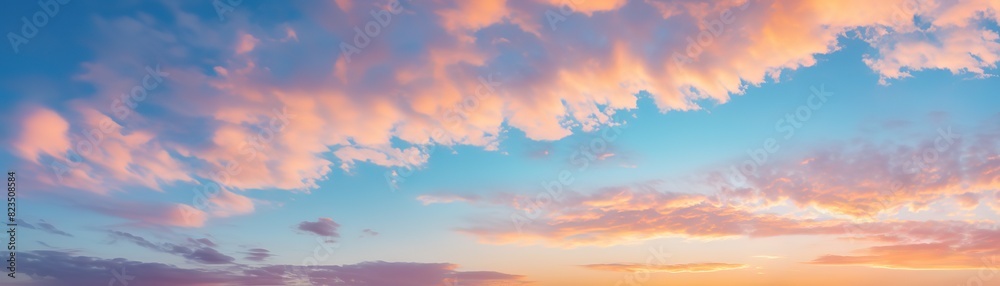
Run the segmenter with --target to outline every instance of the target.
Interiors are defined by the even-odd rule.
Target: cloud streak
[[[749,265],[741,264],[719,263],[689,263],[685,264],[654,265],[636,264],[595,264],[583,265],[583,267],[596,270],[620,272],[652,272],[675,273],[689,273],[712,272],[747,268]]]

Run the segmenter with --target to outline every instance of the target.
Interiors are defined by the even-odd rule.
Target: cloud
[[[109,231],[109,234],[115,239],[123,239],[145,248],[156,251],[180,256],[194,262],[205,264],[227,264],[232,263],[235,259],[227,255],[221,253],[214,249],[215,244],[206,239],[193,240],[192,238],[187,240],[192,243],[183,245],[168,243],[157,244],[149,241],[142,237],[134,235],[130,233],[117,231]]]
[[[104,201],[99,204],[90,204],[80,205],[81,207],[107,215],[126,219],[139,225],[156,226],[197,227],[203,226],[208,216],[205,212],[184,204],[160,204],[133,202],[122,202],[110,201]]]
[[[194,239],[188,238],[188,241],[197,244],[201,244],[210,247],[216,247],[217,245],[213,242],[210,240],[206,238]]]
[[[952,249],[950,245],[938,243],[923,243],[919,244],[893,245],[873,247],[865,250],[868,255],[847,256],[839,255],[827,255],[817,258],[809,263],[824,265],[865,265],[882,268],[907,269],[975,269],[986,268],[996,265],[996,254],[977,256],[958,252]]]
[[[521,285],[525,283],[522,276],[489,271],[456,271],[458,265],[444,263],[368,262],[346,265],[308,266],[275,265],[255,266],[237,265],[227,268],[204,268],[188,269],[166,264],[140,262],[121,258],[107,259],[83,256],[75,256],[70,253],[57,251],[31,251],[19,253],[18,272],[32,277],[22,285],[40,286],[57,285],[105,285],[124,282],[153,286],[180,285],[208,286],[213,285],[286,285],[300,283],[315,285],[333,285],[338,284],[381,286],[407,286],[440,285],[457,278],[461,285],[496,285],[501,282],[507,285]],[[115,281],[116,277],[129,281]]]
[[[66,151],[70,149],[71,144],[67,134],[70,126],[68,122],[56,112],[50,109],[39,107],[30,107],[21,124],[21,131],[16,140],[13,144],[14,154],[32,162],[40,163],[39,156],[44,155],[55,157],[62,156]]]
[[[749,265],[741,264],[719,263],[689,263],[687,264],[653,265],[641,264],[591,264],[582,266],[590,269],[620,272],[654,272],[677,273],[715,272],[720,271],[747,268]]]
[[[417,200],[421,202],[423,205],[438,204],[446,204],[454,202],[475,202],[479,200],[480,196],[473,194],[469,195],[453,194],[445,194],[433,194],[421,195],[417,197]]]
[[[759,237],[805,234],[830,234],[842,232],[840,222],[803,219],[766,213],[754,213],[731,205],[712,202],[710,197],[704,195],[661,192],[653,188],[627,187],[604,188],[590,194],[565,193],[563,198],[545,205],[539,205],[534,202],[510,202],[513,213],[510,217],[477,220],[472,226],[459,228],[458,231],[476,236],[483,242],[503,244],[513,243],[528,244],[540,243],[561,247],[572,247],[584,245],[609,246],[668,236],[678,236],[707,239],[744,236]]]
[[[36,241],[38,244],[43,246],[49,249],[54,249],[57,248],[49,244],[42,241]]]
[[[825,265],[863,265],[882,268],[909,269],[977,269],[998,267],[997,260],[1000,255],[1000,232],[993,223],[983,224],[975,224],[964,222],[914,222],[880,223],[855,229],[854,235],[879,239],[873,240],[886,245],[875,246],[855,251],[856,255],[823,255],[809,262],[810,264]]]
[[[338,281],[343,281],[348,284],[367,285],[396,285],[401,286],[414,285],[446,285],[457,280],[460,285],[496,285],[496,283],[507,283],[511,285],[525,285],[522,276],[489,271],[455,271],[458,265],[445,263],[410,263],[375,261],[350,265],[309,267],[298,269],[300,274],[309,277],[309,282],[327,285],[334,284]]]
[[[656,184],[610,187],[584,193],[552,194],[556,199],[542,200],[514,195],[488,200],[451,194],[436,194],[417,197],[426,204],[442,202],[491,203],[509,209],[512,213],[506,217],[479,217],[457,231],[477,237],[481,242],[503,244],[544,244],[562,247],[589,245],[616,245],[667,236],[677,236],[706,239],[747,236],[756,237],[795,235],[842,235],[845,227],[860,221],[876,222],[888,220],[907,208],[912,212],[924,211],[932,204],[954,198],[966,209],[974,207],[1000,185],[1000,158],[995,155],[999,150],[1000,129],[992,125],[967,130],[945,126],[934,131],[934,136],[919,138],[905,143],[885,142],[877,143],[862,139],[843,144],[823,146],[792,156],[772,156],[763,166],[746,159],[754,168],[749,171],[734,169],[693,173],[693,190],[711,190],[709,194],[659,191]],[[877,241],[895,241],[900,238],[888,232],[862,238]],[[812,214],[807,217],[775,214],[774,209],[786,211],[788,207]]]
[[[260,248],[249,249],[245,254],[247,255],[245,259],[253,261],[259,262],[263,261],[272,256],[269,250]]]
[[[329,218],[318,218],[317,222],[312,222],[306,221],[299,223],[298,228],[300,230],[309,232],[320,236],[325,237],[331,240],[339,237],[338,229],[340,225],[335,222]]]
[[[511,211],[510,216],[477,218],[468,226],[459,227],[457,231],[475,236],[482,242],[497,244],[539,244],[569,248],[588,245],[607,246],[633,243],[663,237],[677,236],[698,239],[711,239],[737,237],[768,237],[798,235],[825,235],[848,239],[859,239],[878,243],[909,244],[935,241],[956,244],[962,241],[961,236],[978,233],[977,241],[989,240],[992,235],[980,229],[992,227],[978,222],[916,221],[887,218],[875,220],[867,216],[852,218],[833,213],[804,218],[794,213],[783,215],[775,214],[772,208],[777,206],[758,206],[756,197],[762,196],[748,189],[734,190],[721,196],[664,192],[649,185],[604,188],[587,194],[567,193],[555,200],[545,200],[544,204],[531,200],[515,200],[500,204]],[[836,175],[828,174],[822,180],[836,179]],[[800,210],[809,211],[807,207],[801,205]]]
[[[196,262],[207,264],[226,264],[234,262],[234,258],[219,252],[215,249],[206,247],[202,247],[188,251],[182,248],[177,250],[183,251],[183,257]]]
[[[710,175],[709,185],[723,186],[722,195],[742,201],[760,201],[764,207],[788,201],[801,209],[813,207],[826,212],[860,218],[869,218],[882,214],[895,214],[904,209],[916,212],[927,209],[932,203],[951,198],[956,198],[963,208],[974,208],[981,194],[1000,187],[1000,174],[994,171],[1000,164],[1000,158],[994,156],[1000,147],[995,143],[1000,133],[996,128],[977,128],[975,132],[964,132],[956,127],[947,126],[936,129],[935,136],[915,139],[910,144],[875,143],[868,140],[853,140],[851,144],[840,144],[829,147],[820,147],[807,152],[803,157],[776,157],[758,167],[749,160],[732,169]]]
[[[73,237],[73,235],[58,229],[53,225],[49,223],[44,220],[39,220],[41,221],[37,222],[38,226],[37,227],[33,225],[23,221],[19,221],[19,225],[26,227],[24,228],[40,230],[50,233],[69,237]]]
[[[129,233],[116,231],[109,231],[113,238],[119,238],[127,240],[135,244],[143,247],[148,249],[160,251],[164,250],[160,246],[148,241],[144,238]]]
[[[167,264],[138,262],[124,259],[106,259],[83,256],[73,256],[69,253],[57,251],[33,251],[19,253],[18,272],[29,276],[33,279],[24,285],[36,285],[40,286],[73,284],[78,285],[107,285],[111,283],[121,284],[122,281],[115,281],[114,273],[119,273],[123,279],[133,278],[127,283],[136,283],[141,280],[144,285],[158,286],[175,285],[275,285],[281,284],[283,280],[277,275],[264,275],[242,274],[232,273],[220,270],[198,269],[186,269]]]
[[[365,229],[363,230],[362,231],[362,236],[372,236],[372,237],[380,235],[378,234],[380,233],[370,229]]]
[[[994,200],[990,203],[991,208],[995,211],[1000,212],[1000,191],[995,192],[995,196]]]
[[[10,143],[20,159],[39,165],[39,156],[51,156],[65,164],[64,153],[73,146],[68,130],[90,130],[111,119],[98,110],[115,110],[115,98],[141,84],[147,72],[136,67],[161,65],[167,76],[127,117],[111,114],[116,131],[109,132],[96,153],[86,157],[88,165],[66,175],[76,180],[49,184],[97,191],[99,186],[130,184],[157,189],[164,184],[222,177],[226,187],[240,189],[273,188],[290,190],[313,189],[337,167],[348,170],[362,162],[389,167],[411,167],[425,164],[429,158],[416,145],[469,145],[496,151],[505,128],[517,128],[533,140],[554,140],[614,123],[614,114],[634,109],[640,92],[647,92],[661,111],[700,109],[702,102],[724,103],[749,87],[773,81],[785,72],[815,65],[818,57],[842,49],[842,39],[857,37],[873,47],[861,60],[888,84],[920,70],[942,70],[984,78],[1000,59],[997,33],[990,28],[997,20],[997,5],[992,1],[924,1],[912,8],[910,0],[878,1],[767,1],[668,2],[648,0],[573,4],[568,15],[561,13],[562,1],[442,1],[417,6],[403,0],[402,9],[359,54],[340,54],[341,44],[354,45],[354,27],[367,23],[372,5],[353,5],[347,1],[291,4],[307,18],[264,21],[238,16],[219,25],[218,19],[187,11],[184,5],[167,4],[166,15],[138,11],[140,15],[98,15],[83,27],[93,34],[81,48],[93,52],[91,61],[80,63],[73,79],[92,88],[93,94],[56,108],[34,111],[18,126],[21,131]],[[291,30],[296,38],[343,39],[311,46],[288,40]],[[554,12],[565,21],[553,22],[543,11]],[[663,37],[647,37],[655,31],[671,31]]]
[[[24,134],[14,144],[21,157],[32,160],[43,170],[35,180],[44,185],[66,187],[104,194],[110,191],[124,191],[125,187],[139,186],[161,191],[161,184],[180,182],[192,182],[193,178],[183,170],[183,164],[157,140],[154,130],[129,130],[124,128],[108,116],[90,107],[79,107],[72,117],[62,117],[51,110],[40,108],[28,115],[32,122],[26,123],[22,128],[35,130]],[[46,129],[31,125],[41,123],[54,126]],[[29,142],[25,140],[41,140],[45,142]],[[23,144],[32,144],[37,147],[27,147]],[[115,184],[105,184],[101,182],[115,182]],[[44,162],[38,158],[45,158]]]
[[[971,29],[968,28],[983,20],[996,22],[1000,5],[992,1],[912,1],[927,5],[918,5],[916,11],[921,14],[913,22],[920,20],[930,22],[930,27],[922,28],[916,23],[906,26],[911,32],[901,36],[895,35],[889,30],[900,28],[879,26],[868,28],[863,39],[876,48],[878,52],[865,58],[864,62],[882,77],[881,83],[886,83],[888,79],[911,77],[912,72],[931,69],[940,69],[947,70],[954,74],[968,73],[980,77],[991,77],[986,70],[996,68],[996,64],[1000,57],[1000,37],[995,31]],[[959,16],[977,8],[992,12],[984,13],[981,17]]]
[[[246,197],[226,190],[222,190],[217,194],[208,199],[211,204],[210,210],[213,215],[221,217],[226,217],[236,215],[240,215],[252,213],[254,210],[254,204],[252,200]]]
[[[258,39],[249,34],[241,33],[239,43],[236,48],[236,54],[243,54],[252,51],[255,47],[259,41]]]
[[[980,195],[975,193],[968,192],[954,196],[956,200],[962,208],[967,209],[973,209],[979,205]]]

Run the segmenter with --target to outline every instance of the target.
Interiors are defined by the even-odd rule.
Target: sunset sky
[[[585,285],[1000,285],[1000,24],[1000,0],[722,0],[583,0],[87,1],[10,1],[0,8],[0,28],[8,42],[0,48],[1,160],[7,172],[16,172],[16,278],[0,277],[2,285],[359,285],[364,286]]]

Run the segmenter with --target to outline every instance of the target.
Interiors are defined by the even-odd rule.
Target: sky
[[[892,0],[880,1],[760,0],[569,0],[101,1],[40,0],[10,2],[0,12],[0,28],[8,42],[0,49],[0,160],[8,173],[8,225],[17,230],[2,285],[439,285],[1000,285],[1000,79],[1000,0]]]

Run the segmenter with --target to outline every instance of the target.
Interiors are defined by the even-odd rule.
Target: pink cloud
[[[913,140],[913,144],[877,144],[863,140],[857,140],[850,144],[819,148],[796,158],[778,157],[769,159],[764,165],[748,164],[746,160],[737,169],[714,173],[709,180],[713,184],[727,186],[736,183],[738,188],[724,187],[721,194],[743,201],[758,201],[765,207],[788,201],[800,208],[814,207],[826,212],[862,218],[874,217],[880,214],[897,214],[900,210],[921,211],[934,202],[954,197],[966,208],[974,207],[976,198],[998,186],[999,173],[993,171],[1000,163],[991,152],[996,152],[995,131],[989,130],[960,134],[958,128],[946,127],[938,130],[938,136]],[[980,142],[967,142],[976,137],[985,138]]]
[[[218,194],[208,199],[212,203],[212,207],[211,211],[213,215],[221,217],[226,217],[234,215],[240,215],[252,213],[254,210],[254,204],[252,200],[244,196],[228,191],[223,190]]]
[[[961,207],[965,209],[973,209],[979,205],[980,196],[975,193],[963,193],[965,194],[956,195],[955,198]]]
[[[752,85],[761,85],[785,72],[816,64],[816,56],[840,50],[840,39],[854,34],[873,46],[873,53],[861,59],[885,80],[906,77],[911,70],[941,69],[980,77],[1000,59],[995,34],[979,19],[995,19],[996,5],[989,2],[936,3],[909,9],[905,0],[875,2],[783,1],[667,2],[651,1],[574,1],[566,21],[553,24],[539,10],[561,14],[562,1],[488,1],[472,3],[443,1],[420,5],[405,5],[350,62],[336,49],[313,50],[287,38],[337,38],[354,45],[355,28],[372,21],[369,11],[386,7],[344,1],[304,4],[300,7],[321,29],[302,29],[299,22],[276,23],[272,29],[252,29],[248,18],[236,16],[222,25],[192,16],[180,6],[169,6],[178,19],[177,24],[130,16],[93,20],[101,34],[94,40],[111,42],[114,48],[95,51],[95,61],[84,63],[76,79],[95,88],[97,96],[76,101],[62,114],[37,115],[59,127],[57,117],[98,119],[115,97],[142,82],[134,67],[147,65],[150,58],[162,59],[170,77],[141,104],[163,108],[159,114],[132,113],[121,125],[129,133],[112,132],[92,167],[74,168],[73,180],[96,182],[76,186],[124,182],[156,189],[162,184],[219,178],[225,186],[238,189],[314,189],[338,167],[348,170],[363,162],[385,167],[411,167],[426,164],[429,155],[414,147],[396,147],[395,139],[414,145],[470,145],[496,151],[505,128],[517,128],[533,140],[559,140],[577,130],[590,131],[613,123],[614,114],[634,109],[640,92],[650,93],[660,111],[699,109],[705,99],[722,104]],[[17,142],[45,141],[47,145],[16,145],[20,157],[36,162],[38,154],[61,154],[68,143],[58,129],[20,134]],[[168,130],[197,130],[205,141],[157,136]],[[190,60],[195,51],[213,51],[211,70],[203,68],[206,59]],[[646,37],[663,28],[672,31],[669,38]],[[928,19],[930,28],[916,27],[913,15]],[[402,39],[421,34],[418,50]],[[96,126],[88,119],[67,128]],[[593,45],[590,39],[597,36],[606,44]],[[921,34],[941,41],[933,44]],[[292,56],[310,53],[309,59]],[[281,57],[283,69],[274,63]],[[123,166],[141,166],[137,171]]]
[[[104,214],[125,219],[140,225],[159,226],[194,227],[203,227],[208,217],[208,214],[191,206],[183,204],[154,204],[131,202],[108,202],[101,204],[86,205],[85,207]]]
[[[499,219],[478,221],[472,226],[460,228],[458,231],[476,236],[481,242],[499,244],[541,244],[569,248],[587,245],[608,246],[670,236],[675,236],[708,239],[745,236],[758,237],[811,234],[838,234],[843,232],[842,221],[830,221],[810,220],[764,213],[755,213],[725,204],[712,203],[707,196],[694,194],[666,193],[654,190],[622,187],[604,189],[585,195],[569,194],[556,202],[541,206],[533,202],[513,202],[509,205],[513,212],[510,216]]]
[[[27,160],[40,164],[39,155],[46,155],[56,157],[62,156],[66,152],[71,149],[71,143],[68,136],[70,124],[56,112],[52,110],[44,108],[35,107],[30,109],[25,116],[21,124],[21,131],[16,140],[12,144],[15,151],[15,154]]]
[[[245,33],[241,33],[239,37],[239,42],[236,48],[236,54],[243,54],[252,51],[259,42],[259,40],[252,35]]]

